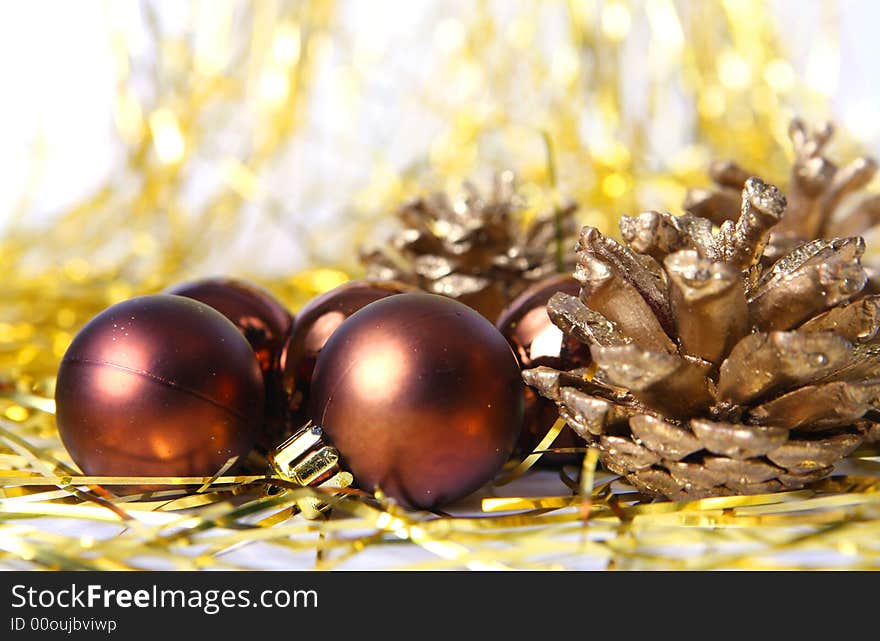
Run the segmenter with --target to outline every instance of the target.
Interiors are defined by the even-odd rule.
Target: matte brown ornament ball
[[[256,285],[231,278],[209,278],[176,285],[166,293],[192,298],[208,305],[221,313],[234,324],[249,342],[258,360],[264,378],[266,403],[265,424],[259,440],[264,447],[270,448],[280,442],[288,428],[288,405],[282,381],[281,356],[286,341],[290,334],[293,318],[283,305],[269,293]]]
[[[314,298],[301,309],[297,316],[281,357],[282,361],[284,386],[289,399],[294,427],[305,422],[309,389],[317,357],[333,333],[346,319],[366,305],[386,297],[404,292],[418,291],[414,286],[394,281],[355,280],[343,284]]]
[[[547,303],[553,294],[560,292],[575,296],[579,294],[580,284],[569,275],[558,275],[539,282],[527,289],[508,306],[499,318],[496,325],[512,346],[522,368],[532,368],[544,365],[561,370],[568,370],[589,365],[590,360],[589,348],[572,337],[566,337],[552,322],[547,313]],[[555,403],[540,396],[530,387],[525,387],[525,421],[517,449],[517,454],[524,456],[534,450],[558,418],[558,410]],[[552,443],[551,448],[565,448],[584,447],[584,442],[567,426]],[[577,462],[581,457],[576,454],[556,454],[548,453],[541,457],[538,464],[560,465]]]
[[[337,448],[360,488],[371,492],[377,487],[407,507],[430,509],[465,496],[489,481],[507,460],[518,437],[523,419],[523,385],[515,356],[503,336],[476,311],[452,299],[430,294],[406,293],[372,303],[350,317],[334,332],[317,359],[310,403],[310,416]]]
[[[184,297],[160,294],[135,298],[112,306],[94,318],[78,333],[61,361],[56,387],[57,424],[63,442],[74,461],[87,475],[134,476],[212,476],[231,456],[244,456],[252,448],[263,418],[264,394],[262,375],[252,348],[232,323],[212,307]]]

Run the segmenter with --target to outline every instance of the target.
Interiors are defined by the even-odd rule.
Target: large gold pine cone
[[[762,493],[800,487],[829,473],[834,464],[851,453],[876,427],[871,418],[880,401],[880,296],[859,296],[868,279],[860,263],[865,244],[860,237],[820,240],[801,246],[767,268],[761,265],[770,230],[784,215],[786,201],[776,188],[750,177],[742,190],[742,215],[714,232],[710,221],[688,214],[679,217],[653,212],[621,219],[622,245],[589,227],[583,229],[578,243],[576,277],[582,286],[579,298],[557,293],[547,306],[552,319],[565,332],[590,345],[596,371],[561,372],[545,367],[523,372],[526,382],[557,403],[561,415],[588,443],[597,447],[604,465],[643,491],[677,500],[727,494]]]

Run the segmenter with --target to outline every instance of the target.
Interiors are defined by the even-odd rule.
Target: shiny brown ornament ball
[[[288,428],[288,405],[282,381],[281,355],[293,323],[293,317],[271,294],[256,285],[230,278],[210,278],[184,283],[170,288],[167,293],[192,298],[208,305],[221,313],[234,324],[249,342],[260,365],[265,385],[266,408],[264,429],[260,435],[260,443],[268,449],[280,442]]]
[[[558,291],[577,297],[581,285],[569,275],[559,275],[544,280],[528,288],[509,305],[499,318],[496,325],[512,346],[522,368],[532,368],[545,365],[562,371],[590,365],[590,348],[570,336],[565,336],[552,322],[547,313],[547,302]],[[531,388],[526,386],[524,390],[525,400],[525,421],[516,454],[524,456],[534,450],[558,418],[558,410],[553,402],[541,397]],[[551,448],[565,448],[584,447],[584,442],[567,426],[552,443]],[[541,457],[539,463],[559,465],[577,462],[581,456],[574,454],[548,454]]]
[[[281,356],[282,362],[284,387],[290,401],[290,409],[294,426],[304,423],[307,419],[306,415],[308,394],[317,357],[335,330],[350,316],[372,302],[400,293],[418,291],[412,286],[394,281],[355,280],[345,283],[311,300],[298,313],[288,340]]]
[[[263,371],[268,371],[277,366],[278,358],[292,326],[294,317],[268,292],[256,285],[235,279],[227,278],[209,278],[179,284],[167,290],[168,294],[183,296],[205,303],[221,313],[235,325],[252,346]]]
[[[517,361],[504,337],[484,317],[462,303],[432,294],[406,293],[372,303],[350,317],[332,335],[317,359],[309,407],[312,421],[323,428],[328,440],[337,448],[360,488],[372,492],[376,487],[408,507],[429,509],[465,496],[489,481],[507,460],[518,437],[523,419],[523,386]]]
[[[263,418],[264,390],[259,364],[249,344],[230,321],[208,305],[184,297],[161,294],[136,298],[114,305],[95,317],[78,333],[62,359],[56,385],[56,418],[62,441],[75,462],[87,475],[134,476],[212,476],[231,456],[244,456],[252,448]]]

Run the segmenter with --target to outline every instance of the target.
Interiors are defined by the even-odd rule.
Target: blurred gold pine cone
[[[566,372],[540,367],[523,372],[526,382],[557,403],[562,417],[588,443],[598,448],[604,465],[642,491],[678,500],[717,495],[769,492],[800,487],[829,473],[835,463],[852,452],[875,426],[867,417],[880,403],[880,296],[858,297],[868,278],[859,261],[865,245],[860,236],[811,241],[764,268],[762,257],[772,229],[783,219],[786,200],[776,188],[753,177],[744,180],[738,220],[724,222],[714,234],[711,221],[688,213],[678,217],[653,211],[619,221],[624,245],[587,226],[580,232],[575,277],[581,284],[580,297],[556,293],[547,307],[552,320],[565,332],[589,344],[596,368]]]
[[[403,281],[432,293],[449,296],[469,305],[494,322],[506,305],[530,285],[559,271],[557,247],[562,240],[566,249],[572,244],[577,225],[574,216],[576,205],[565,205],[557,212],[536,216],[532,221],[525,220],[512,175],[506,172],[498,177],[490,194],[484,197],[471,185],[466,185],[464,194],[452,200],[445,193],[416,199],[403,206],[397,214],[403,226],[393,237],[388,247],[362,252],[361,260],[367,266],[369,278]],[[562,254],[567,259],[569,251]]]
[[[788,202],[784,219],[774,227],[764,254],[765,264],[776,260],[796,247],[811,240],[862,235],[880,223],[880,194],[862,194],[851,199],[870,182],[877,172],[877,162],[871,157],[859,157],[840,168],[823,153],[834,132],[832,123],[825,123],[821,128],[810,130],[801,119],[793,119],[788,132],[793,147],[794,159],[785,191]],[[732,161],[716,161],[710,165],[708,174],[716,186],[708,189],[693,189],[688,192],[682,207],[687,211],[720,225],[727,220],[735,220],[740,214],[740,193],[747,178],[763,172],[750,172]]]

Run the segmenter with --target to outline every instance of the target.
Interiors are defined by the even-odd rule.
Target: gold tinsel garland
[[[122,28],[114,39],[118,73],[115,118],[125,153],[118,173],[43,229],[14,224],[0,240],[0,267],[5,275],[0,316],[0,560],[4,567],[91,569],[249,567],[248,546],[265,545],[307,567],[328,568],[358,563],[366,552],[394,544],[419,546],[427,559],[409,568],[578,567],[585,563],[618,568],[809,567],[815,563],[799,552],[823,552],[819,565],[876,569],[880,555],[880,462],[875,451],[857,452],[844,474],[796,492],[654,504],[595,472],[591,454],[578,483],[563,473],[555,496],[517,497],[516,481],[459,516],[404,513],[381,498],[354,493],[331,499],[337,519],[311,521],[291,516],[296,502],[320,493],[305,487],[267,497],[266,485],[285,486],[279,478],[162,479],[164,485],[186,485],[196,493],[117,498],[112,487],[144,480],[84,478],[72,468],[55,431],[53,392],[57,363],[79,326],[109,304],[137,294],[152,292],[193,275],[214,248],[223,248],[241,232],[240,211],[256,202],[272,220],[294,224],[289,211],[266,189],[265,174],[283,167],[290,145],[300,143],[310,99],[328,49],[342,51],[337,76],[356,86],[386,61],[367,48],[347,45],[341,15],[346,7],[330,2],[259,4],[210,10],[219,22],[238,27],[206,50],[167,32],[149,2],[142,17],[157,54],[148,69],[132,55]],[[582,221],[611,231],[617,212],[678,206],[687,187],[700,182],[709,157],[735,157],[775,181],[787,168],[785,134],[791,103],[808,114],[825,96],[799,85],[766,8],[761,2],[679,3],[669,0],[539,3],[500,13],[487,2],[441,16],[434,43],[444,61],[435,80],[417,98],[444,123],[422,163],[401,171],[379,156],[341,234],[353,246],[427,180],[457,184],[493,160],[516,170],[533,213],[554,207],[563,192],[581,203]],[[315,268],[260,280],[292,308],[357,273],[352,260],[313,254],[330,227],[317,225],[302,232],[302,249]],[[212,154],[211,142],[230,109],[257,113],[247,130],[246,152],[217,159],[224,180],[204,202],[195,207],[185,199],[195,158]],[[623,85],[630,32],[644,26],[657,54],[648,73],[644,113],[630,114]],[[680,92],[696,144],[662,155],[655,134],[670,122],[669,95]],[[564,28],[548,51],[537,46],[542,27],[562,21]],[[835,34],[823,31],[820,46],[835,52]],[[532,456],[503,480],[525,473]],[[134,76],[155,83],[139,93]],[[332,177],[316,177],[317,185],[332,189]],[[548,171],[547,147],[551,147],[556,171]]]

